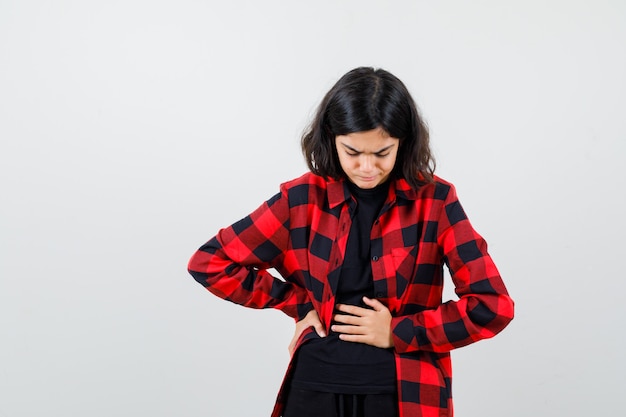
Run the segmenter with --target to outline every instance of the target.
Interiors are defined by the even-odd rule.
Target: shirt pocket
[[[395,271],[395,275],[397,282],[396,286],[397,286],[396,290],[399,298],[403,294],[415,273],[417,249],[417,246],[410,246],[406,247],[392,248],[391,255]]]

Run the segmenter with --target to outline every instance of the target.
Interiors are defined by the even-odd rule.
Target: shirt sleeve
[[[457,198],[455,188],[451,185],[439,217],[437,241],[443,256],[443,260],[448,266],[459,300],[449,301],[434,309],[425,310],[416,314],[392,318],[392,327],[395,349],[401,353],[419,350],[439,352],[446,352],[495,335],[508,325],[514,314],[514,304],[488,251],[486,242],[473,228]]]
[[[289,246],[289,210],[288,199],[282,192],[265,202],[251,214],[230,226],[219,231],[218,234],[198,249],[189,261],[188,270],[195,280],[220,298],[251,308],[275,308],[296,319],[301,318],[312,309],[306,290],[298,283],[273,277],[267,270],[271,268],[282,269],[282,263]]]

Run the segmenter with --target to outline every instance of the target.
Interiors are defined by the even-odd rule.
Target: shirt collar
[[[336,207],[346,201],[350,198],[350,193],[348,188],[345,183],[346,179],[328,179],[328,184],[327,189],[329,205],[331,209]]]
[[[336,207],[351,198],[351,195],[345,179],[333,179],[329,178],[327,189],[329,205],[331,209]],[[409,185],[407,181],[401,178],[391,179],[390,189],[390,193],[393,192],[396,198],[400,198],[406,200],[416,200],[419,194]]]

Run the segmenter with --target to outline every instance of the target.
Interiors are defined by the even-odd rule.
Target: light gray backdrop
[[[278,190],[278,184],[305,172],[297,141],[321,97],[345,71],[360,65],[383,66],[408,84],[431,128],[439,175],[455,183],[470,219],[489,242],[492,253],[517,304],[517,318],[500,336],[453,352],[457,416],[494,417],[624,415],[624,284],[626,85],[626,4],[622,1],[297,1],[0,0],[0,417],[147,416],[268,416],[286,366],[292,322],[279,312],[246,310],[210,295],[186,273],[186,262],[195,249],[223,227],[241,218]]]

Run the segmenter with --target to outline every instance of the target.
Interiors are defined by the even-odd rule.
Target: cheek
[[[350,167],[350,161],[348,160],[344,157],[339,157],[339,160],[341,168],[346,172],[349,171]]]
[[[390,159],[385,161],[383,162],[385,163],[381,164],[381,168],[385,171],[391,171],[394,167],[395,163],[395,159]]]
[[[398,162],[397,159],[397,153],[389,162],[389,170],[392,170]]]

